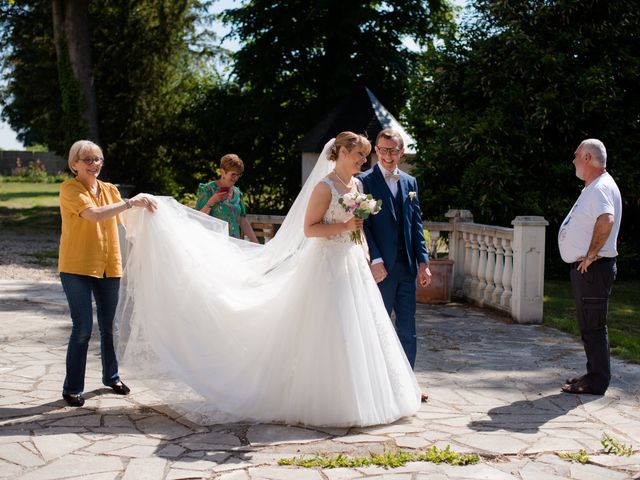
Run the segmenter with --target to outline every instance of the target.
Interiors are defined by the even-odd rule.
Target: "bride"
[[[172,406],[197,421],[222,422],[233,421],[276,422],[321,426],[362,426],[388,423],[418,411],[421,392],[394,330],[370,271],[363,246],[352,242],[350,234],[362,226],[362,221],[347,213],[338,202],[340,195],[358,189],[357,174],[372,146],[365,137],[344,131],[326,145],[315,167],[274,239],[263,246],[230,238],[225,223],[178,204],[174,199],[159,197],[159,210],[152,215],[141,209],[127,211],[127,257],[119,305],[120,331],[118,347],[122,363],[133,376],[137,375]]]

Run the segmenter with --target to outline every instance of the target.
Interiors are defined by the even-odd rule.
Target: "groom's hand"
[[[428,267],[428,263],[419,263],[419,270],[418,275],[419,283],[422,288],[427,287],[431,283],[432,275]]]
[[[379,283],[385,279],[387,275],[387,272],[382,261],[378,263],[372,264],[370,267],[373,277],[376,282],[377,283]]]

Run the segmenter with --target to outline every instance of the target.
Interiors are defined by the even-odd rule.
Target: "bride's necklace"
[[[334,168],[333,172],[338,179],[345,187],[345,188],[350,189],[352,186],[353,176],[349,184],[345,183],[341,178],[335,169]]]

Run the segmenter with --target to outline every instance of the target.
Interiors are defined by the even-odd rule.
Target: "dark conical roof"
[[[415,154],[415,141],[379,101],[375,96],[366,86],[360,85],[354,87],[348,96],[334,108],[330,111],[328,115],[317,124],[308,132],[300,143],[300,147],[303,152],[321,152],[326,142],[342,131],[352,131],[358,133],[365,133],[369,139],[374,140],[379,132],[385,128],[393,128],[401,132],[405,145],[405,152],[409,154]]]

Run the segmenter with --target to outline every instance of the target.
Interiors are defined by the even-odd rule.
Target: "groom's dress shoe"
[[[82,393],[74,394],[67,394],[63,393],[62,395],[65,400],[69,406],[80,407],[84,405],[85,401],[83,396]]]
[[[116,383],[108,386],[117,394],[122,395],[128,395],[130,392],[130,388],[126,386],[123,382],[120,381]]]

